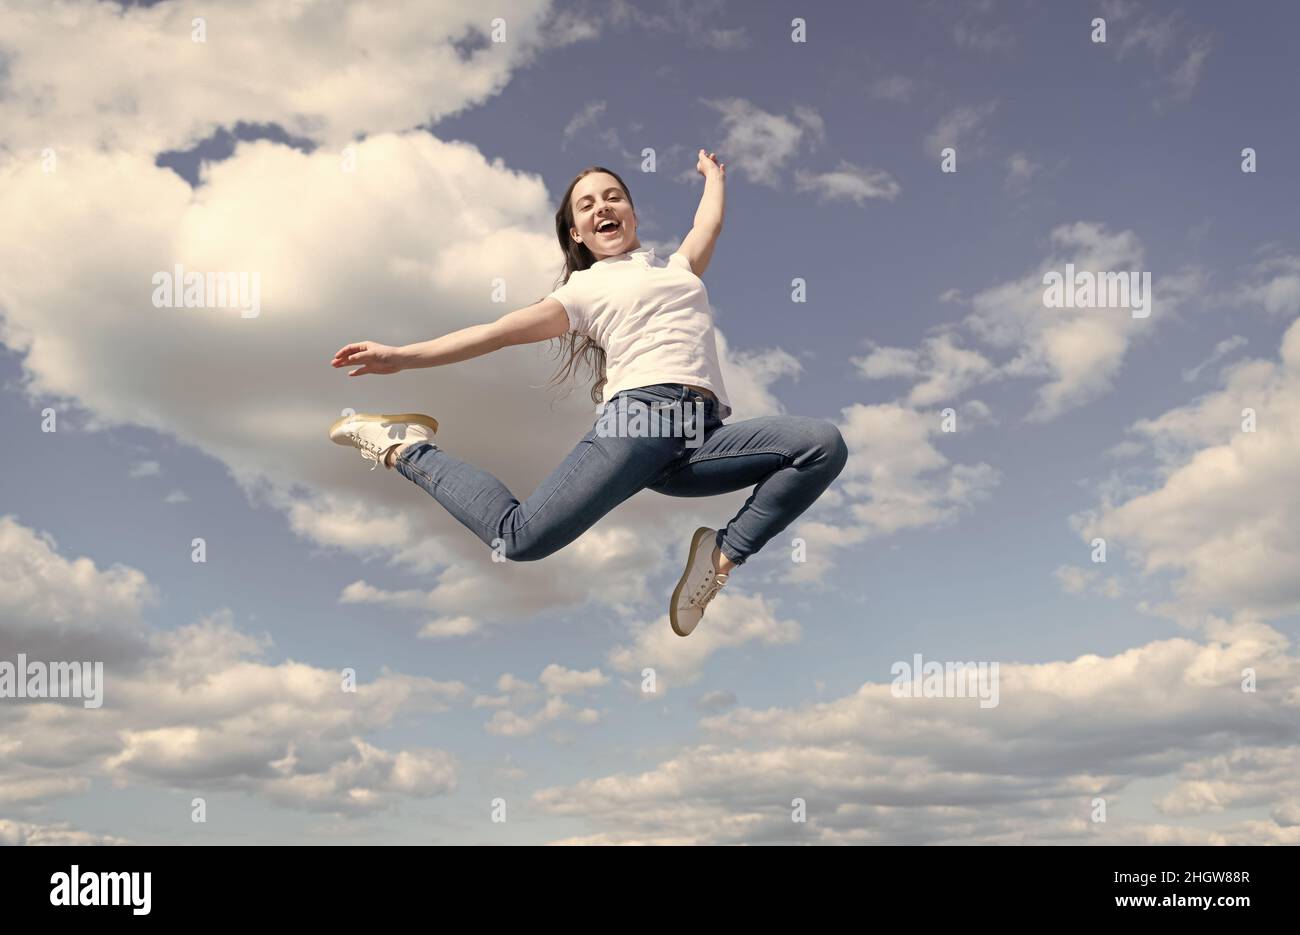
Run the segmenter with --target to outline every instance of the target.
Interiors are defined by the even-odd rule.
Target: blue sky
[[[1,699],[0,840],[23,842],[1297,843],[1300,818],[1297,658],[1300,421],[1300,248],[1294,228],[1294,9],[1288,4],[1137,3],[917,3],[874,9],[828,3],[503,3],[504,41],[477,3],[328,4],[273,22],[268,4],[83,4],[79,29],[56,24],[43,4],[4,0],[0,29],[0,408],[6,428],[0,547],[13,584],[0,603],[0,658],[106,659],[105,707]],[[670,634],[665,607],[692,529],[726,522],[745,495],[682,501],[643,492],[546,562],[503,566],[417,487],[325,439],[341,409],[429,412],[445,448],[498,474],[522,499],[592,424],[584,386],[564,398],[541,389],[554,364],[542,344],[448,367],[350,380],[326,363],[345,342],[414,342],[497,317],[548,293],[561,266],[552,214],[575,171],[600,163],[629,181],[643,241],[666,255],[688,230],[702,187],[691,156],[704,145],[728,164],[726,226],[706,276],[736,420],[781,412],[835,420],[851,448],[845,472],[813,511],[738,572],[689,641]],[[1084,270],[1152,272],[1155,312],[1043,307],[1041,274],[1069,262]],[[154,308],[150,275],[174,267],[261,273],[263,310]],[[893,695],[891,665],[924,659],[999,663],[1000,703]],[[339,690],[343,668],[356,669],[359,692]],[[807,541],[808,562],[791,561],[792,537]],[[956,172],[940,171],[942,148],[956,149]],[[790,821],[792,799],[807,801],[807,822]],[[207,800],[207,822],[191,821],[193,798]]]

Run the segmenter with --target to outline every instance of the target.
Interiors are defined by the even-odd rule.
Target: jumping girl
[[[534,304],[508,313],[493,323],[471,326],[430,341],[395,348],[367,340],[346,345],[332,359],[333,368],[361,365],[348,375],[385,374],[464,361],[508,346],[566,338],[568,358],[551,383],[564,379],[583,360],[596,378],[590,396],[596,404],[609,397],[592,429],[529,498],[520,503],[496,477],[445,452],[433,442],[437,420],[422,414],[358,414],[338,419],[329,430],[331,441],[358,448],[368,460],[397,471],[424,489],[473,534],[514,561],[540,560],[570,543],[620,503],[645,488],[669,496],[702,497],[755,487],[745,504],[724,528],[699,527],[690,540],[685,567],[668,604],[672,630],[688,636],[731,573],[812,505],[843,469],[848,452],[837,427],[829,421],[787,416],[756,418],[724,425],[731,411],[719,366],[707,292],[702,280],[723,224],[725,165],[700,149],[697,168],[706,181],[692,230],[666,261],[638,242],[638,219],[627,187],[616,173],[601,167],[587,167],[570,183],[556,213],[556,231],[566,267],[554,291]],[[608,415],[616,404],[640,408],[642,431],[611,431]]]

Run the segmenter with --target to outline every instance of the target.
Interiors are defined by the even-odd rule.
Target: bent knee
[[[526,538],[518,538],[504,549],[503,553],[506,559],[512,562],[531,562],[540,560],[552,554],[559,549],[559,545],[542,539],[530,537]]]
[[[838,426],[828,420],[822,420],[817,423],[816,433],[818,446],[825,454],[827,461],[833,468],[833,473],[838,475],[847,462],[848,452],[847,445]]]

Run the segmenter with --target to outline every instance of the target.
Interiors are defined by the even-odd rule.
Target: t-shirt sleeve
[[[573,273],[567,282],[549,294],[546,298],[552,298],[560,302],[565,309],[569,322],[570,330],[582,334],[589,334],[589,320],[582,303],[580,285],[574,281],[577,275]]]
[[[694,272],[688,259],[685,255],[678,252],[675,252],[668,257],[668,263],[677,265],[688,272]]]

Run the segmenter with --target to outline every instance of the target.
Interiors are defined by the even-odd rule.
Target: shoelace
[[[705,579],[690,600],[703,610],[716,595],[728,579],[726,575],[720,575],[716,573],[710,573],[710,577]]]
[[[357,432],[350,432],[349,437],[353,440],[361,450],[363,458],[374,462],[370,470],[375,470],[379,465],[383,454],[383,450],[374,445]]]

